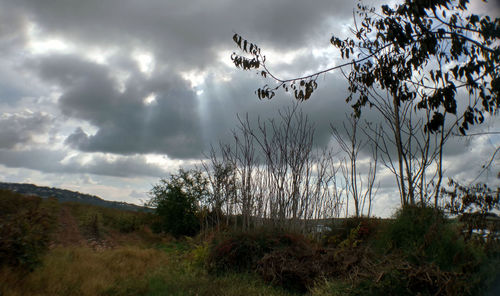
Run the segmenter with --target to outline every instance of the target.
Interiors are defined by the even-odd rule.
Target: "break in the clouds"
[[[109,176],[125,177],[161,176],[167,173],[165,170],[156,164],[148,163],[146,156],[137,155],[128,157],[99,154],[91,155],[83,154],[69,155],[63,151],[58,150],[40,149],[36,148],[22,151],[12,150],[0,149],[0,157],[3,166],[14,168],[25,168],[47,173],[74,174],[89,174]]]
[[[338,53],[329,45],[330,35],[344,36],[348,34],[356,1],[301,1],[297,0],[255,1],[217,0],[213,1],[151,0],[138,1],[132,0],[0,0],[0,147],[1,176],[11,181],[27,181],[76,188],[91,179],[90,193],[118,197],[117,192],[127,184],[127,200],[136,199],[151,182],[151,178],[160,178],[184,165],[191,165],[209,149],[210,145],[233,140],[232,131],[238,127],[237,114],[256,120],[276,117],[279,109],[293,104],[292,96],[280,92],[272,101],[258,101],[253,91],[267,82],[253,73],[235,70],[228,56],[236,49],[231,39],[235,32],[262,46],[272,70],[284,76],[290,77],[332,66],[340,61]],[[341,73],[331,73],[318,79],[319,88],[310,100],[300,105],[314,125],[316,145],[322,147],[331,143],[330,124],[339,128],[350,108],[345,102],[348,87]],[[468,146],[459,141],[452,142],[448,151],[456,158],[466,154],[470,163],[482,163],[488,157],[469,151],[475,144],[484,146],[487,141],[481,138]],[[377,113],[366,111],[366,119],[377,121]],[[389,177],[384,177],[384,188],[391,188]],[[450,171],[456,172],[460,166],[450,163]],[[366,1],[378,6],[382,1]],[[41,172],[54,179],[41,178]]]

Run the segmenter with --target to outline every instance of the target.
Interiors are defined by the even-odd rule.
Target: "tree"
[[[175,236],[188,235],[194,235],[199,230],[200,226],[199,220],[197,215],[200,207],[200,203],[204,201],[208,195],[208,182],[201,172],[197,170],[186,171],[181,169],[177,174],[173,174],[167,179],[161,179],[159,183],[154,185],[150,193],[151,198],[147,205],[154,207],[156,212],[160,219],[159,226],[160,230],[171,234]]]
[[[371,158],[374,161],[369,164],[368,172],[365,179],[359,170],[358,163],[360,150],[369,144],[369,140],[364,140],[359,137],[359,117],[351,116],[347,117],[348,125],[344,123],[343,128],[346,136],[342,135],[336,127],[331,126],[333,136],[346,156],[341,162],[341,168],[346,186],[346,194],[348,195],[346,201],[346,216],[348,215],[349,207],[349,197],[353,200],[355,209],[354,214],[356,218],[362,216],[366,205],[367,209],[366,217],[370,216],[373,197],[377,188],[374,188],[377,170],[378,156],[378,145],[372,145]],[[377,138],[373,140],[377,143]]]
[[[468,186],[464,186],[450,179],[449,184],[451,188],[447,190],[443,190],[448,199],[446,204],[446,208],[452,215],[458,215],[459,219],[462,223],[462,231],[466,239],[471,239],[474,230],[480,230],[483,236],[487,234],[487,241],[493,241],[498,240],[498,223],[495,223],[494,218],[498,216],[494,213],[500,211],[500,187],[492,189],[485,184],[477,184]],[[493,222],[487,220],[493,216]]]
[[[210,181],[212,196],[209,200],[209,208],[220,216],[216,220],[229,222],[230,217],[241,218],[241,223],[234,223],[233,227],[247,230],[257,224],[284,229],[300,231],[307,231],[307,220],[338,217],[341,207],[343,191],[336,185],[336,174],[338,169],[334,164],[332,152],[315,150],[313,145],[314,128],[308,119],[300,110],[298,104],[279,112],[279,118],[264,121],[258,120],[254,126],[248,116],[239,119],[238,129],[233,132],[234,142],[230,144],[220,144],[220,156],[212,149],[208,162],[204,166]]]
[[[415,204],[418,185],[427,177],[426,169],[434,162],[436,166],[436,177],[434,195],[436,205],[442,178],[442,160],[443,146],[451,131],[448,127],[456,126],[462,134],[466,133],[470,126],[484,121],[485,114],[496,114],[500,104],[499,46],[500,28],[500,19],[468,13],[469,0],[412,0],[391,7],[384,5],[378,10],[359,4],[357,12],[360,22],[355,18],[352,30],[354,37],[343,40],[333,36],[330,42],[341,51],[341,56],[348,62],[306,76],[289,79],[282,79],[274,75],[266,66],[266,60],[259,47],[236,34],[232,37],[241,50],[251,57],[247,57],[233,53],[231,58],[236,66],[245,70],[258,70],[263,77],[271,77],[276,83],[275,87],[266,85],[256,91],[257,97],[271,99],[281,87],[287,92],[291,91],[297,100],[308,100],[318,86],[316,80],[322,74],[339,69],[350,68],[350,72],[345,75],[349,83],[350,94],[346,101],[352,103],[355,115],[359,117],[363,108],[368,105],[378,110],[390,126],[390,138],[386,138],[396,149],[397,161],[393,171],[398,179],[402,205]],[[416,153],[412,149],[415,127],[423,130],[422,157],[415,157]],[[429,134],[439,134],[432,153],[427,150],[431,140]],[[448,126],[445,120],[450,114],[454,118]],[[467,98],[459,100],[463,89]]]

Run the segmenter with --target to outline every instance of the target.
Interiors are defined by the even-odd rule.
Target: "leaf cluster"
[[[449,186],[453,188],[443,192],[449,197],[449,201],[446,207],[452,214],[461,214],[474,212],[483,215],[490,213],[494,210],[500,210],[500,196],[499,198],[500,187],[494,190],[486,185],[481,183],[469,186],[462,185],[451,179],[449,181]]]
[[[287,79],[278,78],[268,70],[260,48],[236,34],[232,38],[243,52],[252,55],[248,58],[234,53],[231,57],[236,66],[245,70],[259,70],[258,74],[265,78],[269,77],[277,82],[277,86],[264,86],[256,91],[257,97],[272,99],[275,95],[275,91],[282,88],[287,92],[291,91],[297,100],[308,100],[317,87],[316,81],[319,75],[349,66],[351,70],[347,76],[349,83],[349,96],[346,102],[351,102],[357,117],[365,105],[372,107],[375,103],[370,100],[380,90],[385,91],[398,104],[408,101],[415,102],[415,110],[429,110],[432,114],[424,127],[425,131],[432,132],[438,131],[444,124],[445,114],[455,114],[459,119],[459,131],[464,135],[471,125],[482,123],[485,117],[484,113],[495,114],[500,106],[500,76],[499,72],[500,50],[499,46],[500,28],[500,18],[494,19],[487,15],[483,16],[468,12],[469,1],[435,0],[413,0],[392,6],[384,5],[379,10],[358,3],[352,32],[355,37],[343,39],[333,36],[330,41],[332,45],[340,50],[341,57],[348,62],[306,76]],[[465,89],[469,96],[469,102],[463,111],[458,108],[457,97],[461,88]]]
[[[266,57],[261,54],[261,49],[255,44],[248,41],[238,34],[234,34],[233,40],[241,51],[245,54],[249,54],[251,57],[240,55],[235,52],[231,55],[231,59],[236,67],[245,70],[257,70],[257,74],[265,78],[270,77],[279,83],[275,86],[264,85],[262,88],[257,89],[255,92],[259,99],[271,99],[275,96],[275,92],[281,88],[287,92],[291,91],[296,99],[301,101],[309,99],[318,85],[316,81],[320,74],[315,75],[314,79],[306,79],[298,78],[287,81],[280,80],[269,71],[266,66]]]
[[[385,90],[397,103],[417,100],[416,109],[425,109],[434,112],[424,129],[431,132],[437,131],[444,123],[445,113],[454,114],[461,117],[459,130],[463,135],[470,126],[484,121],[484,113],[495,113],[499,106],[499,54],[498,39],[500,35],[500,18],[493,20],[488,16],[481,17],[475,14],[465,15],[469,0],[460,1],[455,7],[455,1],[445,0],[436,1],[414,0],[391,7],[383,5],[379,14],[375,9],[359,4],[357,13],[361,20],[361,24],[355,23],[355,38],[340,39],[332,36],[331,43],[340,50],[343,58],[349,58],[349,54],[357,54],[358,59],[352,61],[352,70],[348,76],[351,94],[347,101],[354,101],[353,106],[358,115],[362,107],[369,103],[368,99],[375,89]],[[457,113],[457,97],[459,88],[465,88],[471,100],[461,115]],[[360,95],[356,100],[353,95],[357,93]]]

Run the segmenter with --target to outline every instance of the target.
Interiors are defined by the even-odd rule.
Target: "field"
[[[177,240],[164,235],[153,234],[147,226],[150,214],[121,211],[73,203],[60,204],[53,200],[20,197],[15,194],[2,191],[2,207],[4,216],[9,209],[5,204],[10,203],[10,213],[21,208],[31,215],[36,208],[48,222],[47,228],[43,230],[50,234],[46,243],[46,250],[40,253],[40,258],[3,266],[0,271],[0,295],[289,295],[282,290],[266,284],[255,275],[242,273],[219,276],[210,276],[196,256],[197,244],[189,240]],[[40,229],[24,230],[25,237],[39,233]],[[43,238],[37,236],[30,249],[36,248],[37,243],[43,244]],[[12,258],[17,254],[2,254],[2,261],[7,261],[6,255]],[[12,203],[12,198],[21,199],[19,203]],[[39,255],[27,252],[27,257]],[[5,241],[2,247],[1,251],[5,251]],[[3,231],[7,223],[2,222]]]
[[[483,247],[474,248],[461,242],[452,232],[459,226],[456,222],[449,223],[449,230],[433,233],[427,231],[425,239],[437,239],[433,235],[440,235],[440,244],[429,244],[423,249],[410,249],[416,242],[398,232],[397,224],[387,220],[371,219],[342,221],[343,229],[326,235],[319,240],[292,233],[278,233],[267,230],[256,230],[245,233],[203,233],[193,237],[174,238],[164,234],[153,233],[149,227],[156,217],[150,213],[129,212],[73,203],[60,203],[55,200],[21,196],[7,191],[0,191],[1,242],[0,247],[0,295],[311,295],[411,295],[416,289],[424,295],[481,295],[489,291],[488,284],[495,280],[495,275],[498,271],[498,251],[484,251]],[[399,242],[399,246],[393,243],[387,252],[386,241]],[[399,235],[399,240],[391,240],[390,235]]]

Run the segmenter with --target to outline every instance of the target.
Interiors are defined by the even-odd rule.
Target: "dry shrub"
[[[404,261],[393,263],[390,269],[387,269],[369,283],[364,285],[360,285],[359,289],[370,295],[434,295],[438,296],[471,295],[477,295],[479,291],[469,282],[470,278],[466,274],[441,270],[436,264],[428,264],[414,265]]]
[[[318,248],[313,245],[307,245],[299,248],[292,246],[276,250],[265,255],[259,262],[257,270],[264,280],[284,287],[295,291],[304,292],[311,288],[319,279],[326,278],[335,278],[344,280],[349,282],[354,280],[369,279],[375,278],[377,274],[375,268],[374,255],[370,248],[364,247],[328,248],[329,249]]]
[[[295,290],[302,292],[306,291],[308,287],[312,286],[318,276],[321,272],[321,263],[318,259],[318,256],[314,250],[310,248],[304,249],[300,249],[292,247],[283,248],[275,250],[263,256],[263,257],[258,263],[257,271],[265,281],[282,286],[288,289]]]
[[[369,240],[374,238],[379,231],[381,227],[381,219],[377,218],[361,217],[352,217],[341,220],[340,225],[336,224],[331,225],[331,230],[326,233],[323,238],[323,244],[329,246],[335,246],[343,242],[352,238],[353,231],[355,231],[356,235],[355,239],[360,243],[365,242]]]
[[[271,253],[275,250],[286,248],[290,248],[298,250],[308,248],[311,243],[302,236],[298,234],[292,234],[262,231],[257,231],[253,232],[239,232],[222,234],[222,237],[215,238],[212,242],[211,250],[207,261],[209,270],[217,272],[222,272],[230,270],[235,271],[251,271],[255,270],[260,260],[267,254]]]
[[[228,271],[255,271],[267,282],[284,287],[290,290],[304,292],[311,287],[320,278],[331,277],[353,278],[362,276],[369,277],[375,275],[369,271],[373,265],[371,258],[373,256],[366,247],[352,247],[323,249],[303,236],[295,234],[259,232],[239,233],[227,234],[224,238],[214,240],[208,260],[210,270],[215,272]]]

